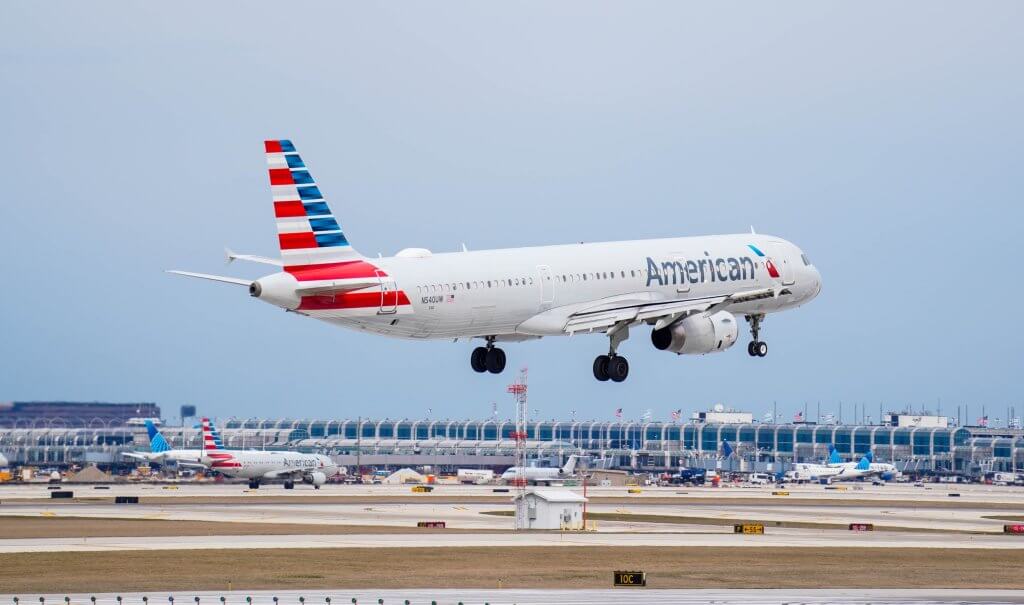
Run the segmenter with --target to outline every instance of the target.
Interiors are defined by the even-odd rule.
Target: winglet
[[[750,227],[750,232],[752,235],[756,235],[755,227],[752,225]]]

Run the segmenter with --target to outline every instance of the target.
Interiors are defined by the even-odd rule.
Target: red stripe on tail
[[[316,248],[318,247],[315,236],[312,232],[305,232],[303,233],[285,233],[279,234],[279,245],[282,250]]]

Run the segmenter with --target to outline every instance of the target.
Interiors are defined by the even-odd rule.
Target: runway
[[[717,488],[705,486],[642,487],[640,493],[629,493],[626,487],[588,487],[588,496],[598,502],[606,498],[641,502],[660,499],[683,500],[709,500],[708,504],[724,500],[736,501],[753,500],[783,505],[789,500],[812,499],[824,505],[836,504],[841,505],[861,500],[911,504],[919,506],[938,505],[976,504],[1002,506],[1024,511],[1024,488],[1013,486],[929,483],[918,487],[908,483],[893,483],[881,486],[859,483],[848,483],[831,486],[815,485],[787,485],[784,489],[789,495],[785,497],[772,496],[772,492],[779,491],[777,487],[726,484]],[[507,486],[497,485],[438,484],[430,494],[412,494],[410,485],[355,485],[329,484],[317,491],[306,485],[299,485],[293,490],[285,490],[279,485],[266,485],[257,490],[249,490],[244,483],[140,483],[120,483],[98,486],[91,484],[62,484],[54,486],[44,483],[16,484],[0,484],[0,501],[5,503],[23,499],[50,498],[49,487],[75,491],[76,498],[108,498],[120,495],[136,495],[144,498],[177,499],[200,498],[228,498],[233,501],[274,499],[300,502],[312,499],[327,501],[333,498],[367,498],[431,500],[441,498],[484,498],[495,501],[509,501],[512,495]],[[567,487],[580,492],[581,487]]]
[[[340,605],[352,603],[377,604],[381,598],[384,604],[436,605],[476,605],[486,603],[490,605],[641,605],[649,603],[668,605],[691,605],[713,603],[720,605],[800,604],[813,605],[839,604],[848,605],[870,603],[874,605],[1024,604],[1024,591],[1000,590],[980,590],[890,589],[858,590],[698,589],[690,590],[625,588],[620,589],[570,590],[535,590],[513,589],[491,590],[465,589],[297,591],[293,590],[238,592],[188,592],[171,595],[164,593],[127,593],[121,595],[123,605],[141,605],[143,595],[153,601],[167,602],[170,595],[179,603],[219,604],[221,596],[228,605],[248,605],[247,597],[256,605],[273,605],[276,596],[278,605],[299,605],[301,596],[306,605],[322,605],[329,602]],[[67,595],[72,605],[91,604],[90,597],[95,596],[97,605],[119,605],[115,594],[49,594],[45,595],[23,595],[25,601],[37,601],[39,596],[44,596],[46,602],[61,603]],[[10,603],[12,594],[5,598]]]
[[[944,534],[912,534],[892,532],[840,532],[824,530],[766,530],[766,535],[745,535],[719,530],[715,533],[703,528],[691,533],[555,533],[429,534],[389,534],[180,536],[165,539],[146,537],[34,538],[0,540],[0,553],[127,551],[156,551],[196,549],[379,548],[510,547],[517,546],[587,546],[632,547],[645,546],[668,547],[705,547],[718,546],[814,548],[824,547],[982,549],[1024,550],[1024,537],[998,534],[958,536],[954,541]]]

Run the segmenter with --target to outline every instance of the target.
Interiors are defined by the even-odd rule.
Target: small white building
[[[524,529],[567,530],[583,530],[583,507],[587,499],[573,491],[562,489],[538,488],[528,491],[522,496],[517,495],[514,499],[516,510],[517,527]]]
[[[727,410],[721,405],[716,405],[714,409],[708,411],[698,412],[693,415],[693,420],[699,423],[743,424],[749,424],[753,423],[753,414],[749,412],[736,411],[731,409]]]
[[[943,428],[948,427],[948,417],[944,416],[930,415],[916,415],[901,413],[889,413],[884,418],[884,423],[895,427],[939,427]]]

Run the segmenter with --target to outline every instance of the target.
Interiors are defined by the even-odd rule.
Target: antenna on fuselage
[[[750,227],[750,232],[752,235],[756,235],[755,227],[752,225]]]

